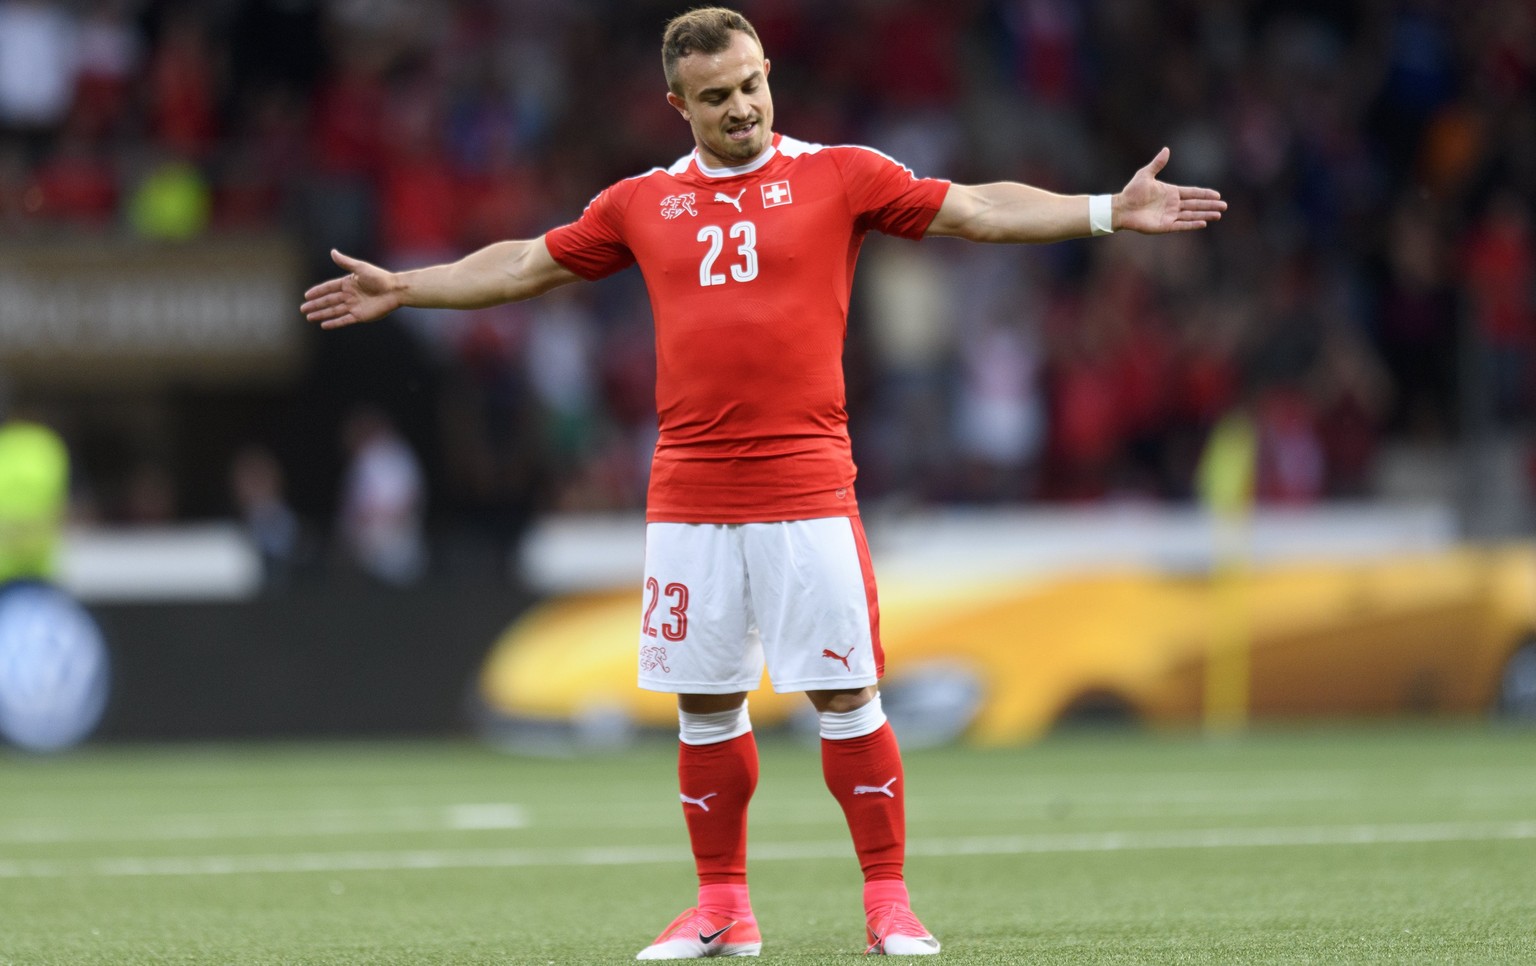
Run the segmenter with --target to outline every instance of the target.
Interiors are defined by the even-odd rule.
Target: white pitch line
[[[509,803],[465,803],[440,806],[365,809],[334,809],[252,814],[190,814],[147,817],[122,817],[89,821],[43,821],[0,823],[0,843],[39,844],[96,841],[176,841],[224,838],[329,836],[357,834],[525,829],[530,821],[525,807]]]
[[[463,849],[170,857],[0,861],[0,879],[220,875],[273,873],[429,870],[547,866],[605,866],[685,862],[691,857],[688,849],[670,846],[617,846],[578,848]],[[908,845],[908,854],[929,857],[1268,847],[1346,846],[1526,840],[1536,839],[1536,821],[1501,822],[1146,830],[916,840]],[[852,855],[848,841],[763,844],[751,850],[754,860],[805,860],[846,859]]]

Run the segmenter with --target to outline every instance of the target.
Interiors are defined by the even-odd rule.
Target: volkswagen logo
[[[26,581],[0,587],[0,737],[29,751],[48,752],[70,747],[87,737],[98,724],[106,704],[109,676],[108,656],[100,630],[88,612],[65,592],[48,584]]]

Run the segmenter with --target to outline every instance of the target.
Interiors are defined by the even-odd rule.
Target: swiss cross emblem
[[[695,193],[690,192],[682,194],[670,195],[661,200],[661,214],[664,219],[671,220],[686,214],[696,216],[697,212],[695,208],[696,202]]]
[[[787,180],[764,184],[760,188],[764,208],[771,208],[792,203],[790,184]]]

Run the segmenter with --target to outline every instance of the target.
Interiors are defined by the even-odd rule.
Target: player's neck
[[[776,153],[775,138],[770,138],[764,148],[751,159],[739,160],[720,158],[697,143],[694,154],[697,166],[705,174],[712,177],[728,177],[756,171],[768,163]]]

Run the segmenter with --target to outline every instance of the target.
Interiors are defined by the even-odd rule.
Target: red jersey
[[[766,522],[855,514],[854,467],[848,434],[842,359],[855,263],[863,238],[871,229],[910,238],[921,238],[943,201],[949,182],[915,177],[910,170],[871,148],[820,146],[777,135],[756,160],[735,169],[706,169],[695,152],[670,166],[616,183],[597,196],[577,221],[547,233],[546,244],[557,263],[591,281],[638,262],[649,292],[655,328],[659,430],[647,501],[649,522],[727,523]]]

